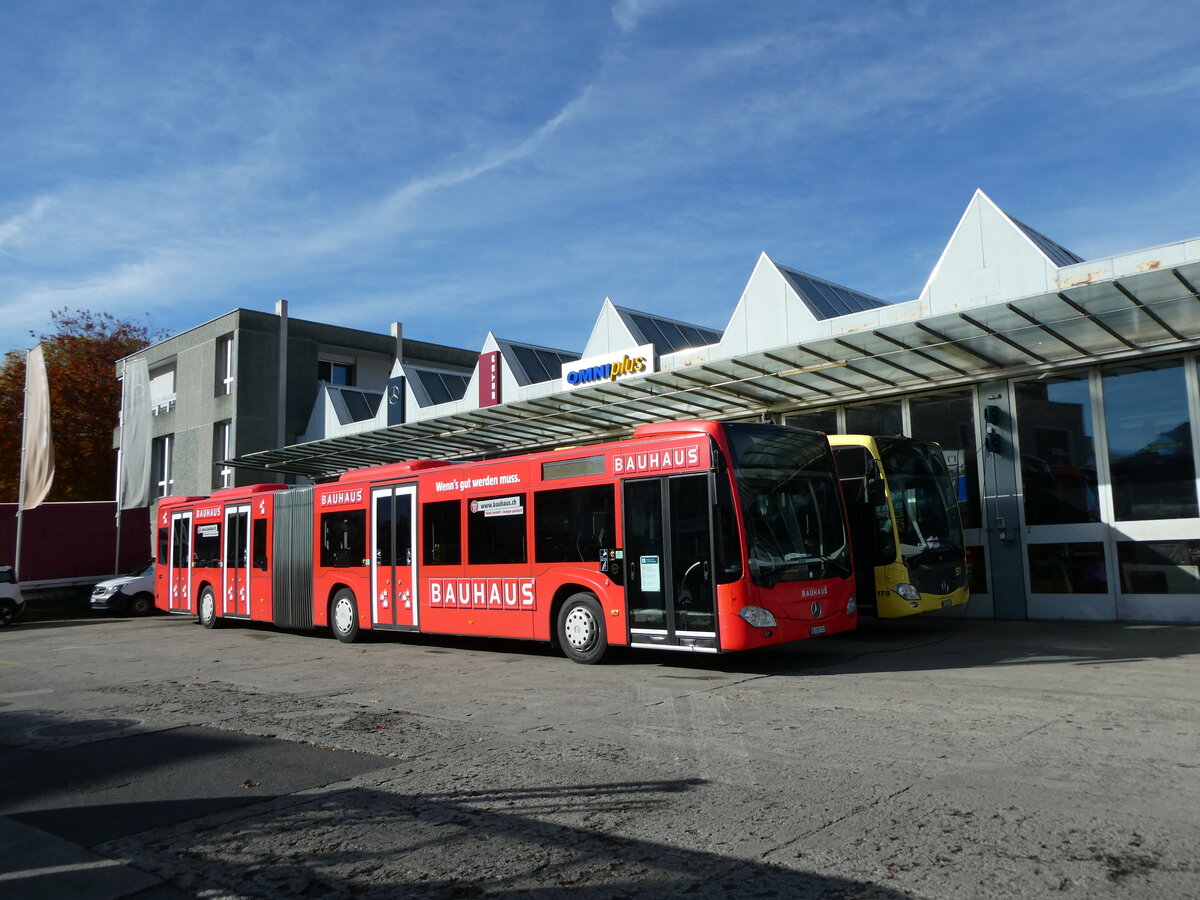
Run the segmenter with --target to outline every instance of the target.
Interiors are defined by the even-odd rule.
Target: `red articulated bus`
[[[166,611],[196,615],[207,628],[226,620],[266,621],[285,628],[330,628],[338,639],[350,643],[364,628],[553,641],[576,662],[596,663],[611,646],[651,647],[698,652],[736,651],[853,629],[858,618],[844,504],[828,442],[817,432],[783,426],[689,421],[641,426],[629,440],[469,463],[422,460],[351,471],[330,483],[294,488],[271,484],[221,490],[206,498],[164,497],[158,507],[157,604]]]

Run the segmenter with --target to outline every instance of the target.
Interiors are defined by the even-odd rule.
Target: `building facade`
[[[149,375],[150,435],[150,500],[169,495],[205,495],[216,489],[284,478],[266,471],[228,466],[233,457],[301,442],[317,421],[323,433],[336,433],[332,424],[370,420],[380,408],[397,359],[407,354],[411,365],[457,372],[460,379],[474,366],[477,353],[403,338],[399,325],[394,323],[391,334],[380,334],[289,318],[285,301],[278,302],[275,314],[239,309],[139,351],[118,364],[118,376],[135,360],[145,360]],[[333,396],[336,405],[327,422],[316,415]],[[132,409],[122,408],[122,421],[128,421]],[[116,443],[121,448],[123,429],[117,428]]]

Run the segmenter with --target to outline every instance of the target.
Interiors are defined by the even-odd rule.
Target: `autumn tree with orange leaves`
[[[80,501],[113,500],[115,495],[116,457],[113,440],[121,402],[121,386],[116,377],[116,362],[165,336],[147,326],[108,314],[66,309],[50,312],[54,331],[40,335],[31,332],[32,344],[43,344],[50,392],[51,428],[55,449],[55,477],[48,501]],[[0,502],[17,502],[19,492],[21,443],[26,361],[23,351],[9,350],[0,369]]]

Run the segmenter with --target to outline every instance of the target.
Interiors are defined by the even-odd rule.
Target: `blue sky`
[[[1200,61],[1195,52],[1200,16],[1184,2],[714,2],[546,0],[542,2],[183,2],[8,0],[0,9],[0,348],[26,347],[54,308],[104,310],[177,333],[237,307],[272,311],[276,298],[288,298],[292,316],[384,332],[400,320],[408,337],[479,349],[486,334],[581,351],[603,300],[721,329],[725,325],[761,251],[779,262],[896,302],[916,297],[975,188],[981,188],[1004,209],[1088,259],[1200,236]]]

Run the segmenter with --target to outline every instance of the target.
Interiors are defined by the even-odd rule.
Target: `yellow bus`
[[[885,619],[965,605],[969,598],[967,565],[963,532],[953,483],[939,447],[934,443],[901,436],[827,435],[838,466],[851,525],[860,612]]]

